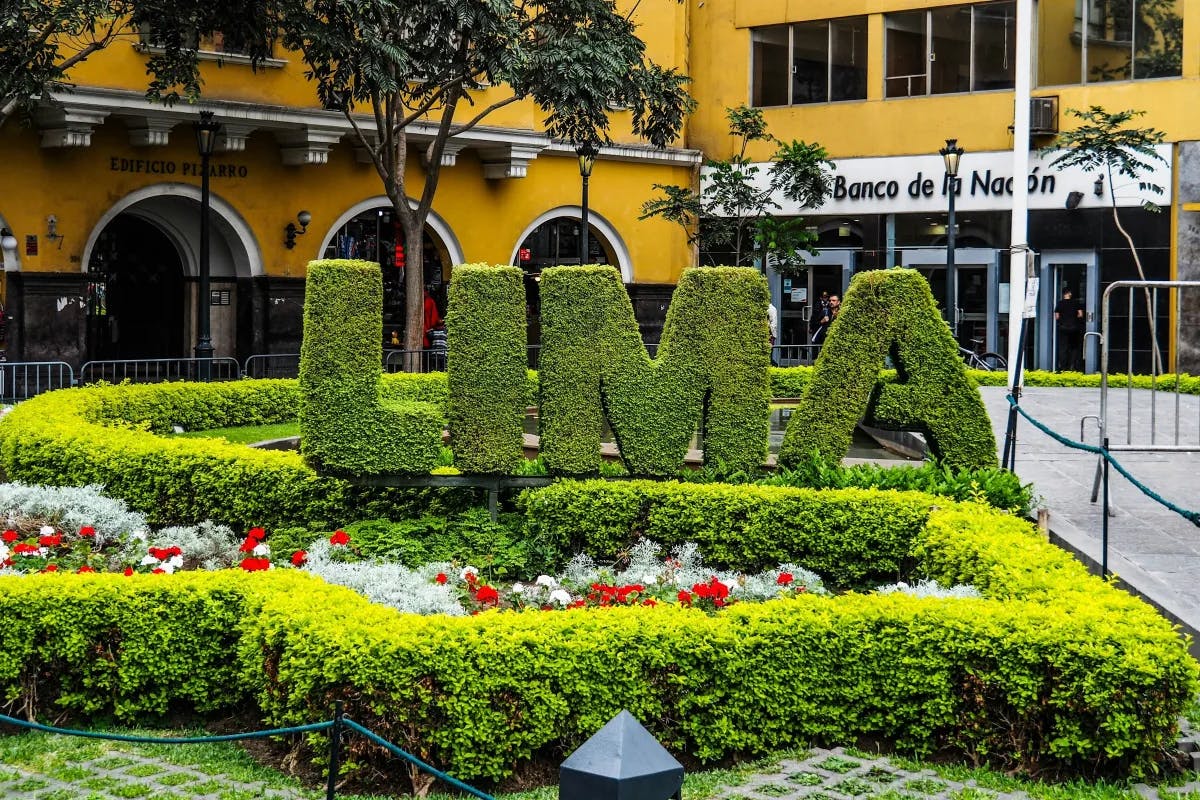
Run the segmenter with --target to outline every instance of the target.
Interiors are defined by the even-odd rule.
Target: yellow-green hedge
[[[334,700],[344,700],[348,715],[462,779],[499,780],[530,759],[558,760],[625,707],[669,747],[707,760],[822,742],[849,743],[861,736],[882,736],[917,754],[945,747],[1031,771],[1063,769],[1085,774],[1145,771],[1171,737],[1178,715],[1197,690],[1197,668],[1179,634],[1147,605],[1101,582],[1019,520],[988,509],[927,497],[928,517],[913,538],[914,571],[949,583],[971,579],[985,595],[980,599],[918,599],[904,594],[810,597],[733,606],[715,615],[677,606],[486,614],[460,618],[406,616],[294,571],[202,573],[135,577],[50,575],[0,578],[6,635],[0,638],[0,698],[12,708],[35,699],[43,715],[114,715],[128,721],[173,710],[243,708],[252,700],[269,726],[328,720]],[[380,757],[363,749],[358,760]]]

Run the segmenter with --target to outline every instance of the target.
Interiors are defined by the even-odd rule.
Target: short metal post
[[[1109,479],[1110,467],[1108,456],[1109,440],[1106,436],[1103,442],[1103,479],[1102,548],[1101,575],[1102,579],[1107,579],[1108,573],[1108,548],[1109,526]]]
[[[499,489],[498,484],[488,488],[488,506],[491,522],[498,522],[498,501]]]
[[[335,701],[335,712],[332,726],[330,730],[330,741],[326,796],[326,800],[335,800],[337,783],[340,770],[340,744],[343,713],[343,706],[342,701]]]

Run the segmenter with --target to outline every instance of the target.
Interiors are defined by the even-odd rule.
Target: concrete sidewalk
[[[1200,628],[1200,528],[1143,494],[1116,471],[1111,471],[1108,567],[1128,589],[1146,598],[1198,640]],[[1023,482],[1033,482],[1039,505],[1049,510],[1052,539],[1075,553],[1098,572],[1101,555],[1101,504],[1090,502],[1098,457],[1060,444],[1021,418],[1018,428],[1016,470]],[[1200,453],[1128,453],[1116,453],[1116,458],[1142,483],[1184,509],[1200,510]],[[1099,414],[1099,389],[1055,388],[1027,388],[1022,397],[1022,408],[1049,428],[1078,442],[1082,417]],[[1149,443],[1152,423],[1158,444],[1175,441],[1175,399],[1158,392],[1151,421],[1151,391],[1132,391],[1132,441]],[[1179,398],[1180,442],[1200,447],[1200,396]],[[999,387],[980,388],[1001,449],[1008,415],[1007,390]],[[1129,392],[1110,389],[1110,442],[1126,441],[1126,414]],[[1084,426],[1086,443],[1098,445],[1097,423],[1089,419]],[[1200,641],[1194,641],[1192,652],[1200,658]]]

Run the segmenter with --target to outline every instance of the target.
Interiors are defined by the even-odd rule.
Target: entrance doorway
[[[779,335],[777,360],[781,366],[810,362],[815,358],[816,350],[810,347],[811,337],[810,323],[814,309],[819,303],[822,294],[843,296],[848,287],[855,268],[857,254],[856,250],[830,248],[806,257],[806,266],[802,275],[779,276],[772,267],[767,270],[772,286],[772,301],[776,303],[779,311]]]
[[[129,213],[119,215],[104,228],[92,250],[88,268],[88,328],[87,343],[89,360],[178,358],[185,356],[185,318],[183,260],[172,240],[151,222]]]
[[[1056,370],[1059,352],[1065,345],[1059,338],[1054,316],[1055,305],[1062,299],[1064,290],[1071,290],[1073,299],[1084,307],[1084,332],[1099,334],[1099,294],[1098,261],[1095,251],[1044,251],[1040,259],[1040,285],[1035,348],[1037,369]],[[1085,335],[1083,344],[1084,372],[1093,373],[1099,369],[1099,344],[1097,336]]]
[[[991,248],[955,248],[958,318],[950,323],[960,346],[983,351],[999,352],[1000,336],[998,320],[999,296],[999,251]],[[936,303],[945,315],[949,306],[946,291],[946,248],[917,248],[900,251],[902,266],[918,270],[928,281]]]

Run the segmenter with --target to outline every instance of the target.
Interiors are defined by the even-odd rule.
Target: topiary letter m
[[[382,278],[378,263],[352,260],[312,261],[308,267],[299,380],[301,391],[300,419],[302,455],[319,471],[346,476],[392,473],[427,473],[436,465],[442,439],[443,416],[433,404],[414,402],[398,403],[382,401],[380,390],[382,347]]]

